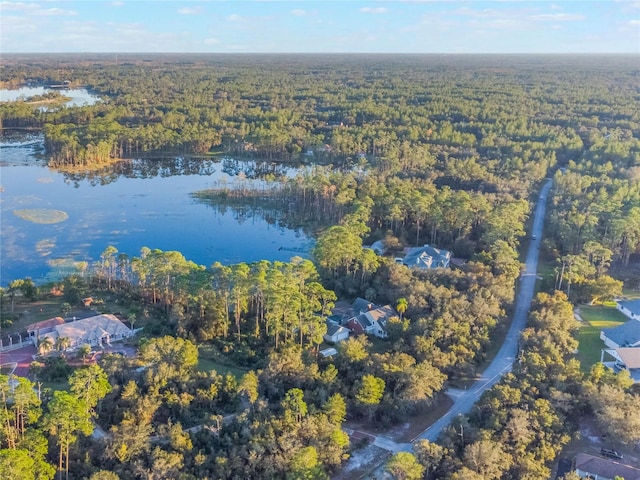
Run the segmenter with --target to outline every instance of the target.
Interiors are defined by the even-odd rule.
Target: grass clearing
[[[614,304],[613,306],[603,305],[597,305],[593,306],[589,305],[581,305],[579,308],[580,315],[585,321],[594,326],[600,325],[604,328],[607,328],[616,326],[626,322],[628,318],[616,309]]]
[[[226,365],[207,358],[199,358],[197,368],[198,371],[208,372],[214,370],[221,375],[225,375],[229,372],[239,380],[248,370],[243,369],[239,367],[235,366]]]
[[[70,387],[68,381],[64,381],[62,382],[42,382],[41,387],[41,391],[44,391],[45,389],[49,389],[53,391],[69,391]]]
[[[198,371],[207,372],[214,370],[221,375],[225,375],[229,373],[239,379],[249,370],[234,364],[225,358],[221,358],[220,354],[212,345],[199,345],[198,350],[199,356],[197,368]]]
[[[582,371],[588,372],[592,365],[600,361],[601,357],[601,350],[606,347],[600,338],[600,330],[608,328],[613,328],[629,320],[615,308],[615,303],[611,302],[603,305],[581,305],[578,309],[580,316],[584,321],[581,325],[577,335],[579,343],[577,358],[580,362]]]

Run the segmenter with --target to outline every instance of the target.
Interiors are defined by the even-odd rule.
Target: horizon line
[[[131,51],[117,51],[65,52],[0,52],[0,55],[106,55],[221,55],[640,55],[640,51],[636,52],[610,51],[612,52],[201,52],[197,51],[189,52],[174,52],[170,51],[162,52],[140,51],[135,52]]]

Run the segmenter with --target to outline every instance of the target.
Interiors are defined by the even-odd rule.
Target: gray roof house
[[[389,305],[383,306],[379,306],[365,299],[358,297],[353,303],[354,316],[347,321],[346,326],[352,330],[354,334],[364,333],[371,334],[384,339],[388,336],[386,330],[386,323],[388,319],[394,316],[398,316],[397,312]]]
[[[363,245],[363,248],[368,248],[372,250],[378,255],[384,255],[387,249],[385,245],[384,240],[378,240],[369,246],[367,246]]]
[[[617,476],[627,480],[640,480],[640,469],[625,464],[583,453],[578,453],[574,460],[574,469],[581,478],[589,478],[595,480],[614,480]]]
[[[616,300],[617,307],[616,308],[626,316],[632,319],[636,320],[640,320],[640,299],[635,300]]]
[[[342,326],[331,321],[327,321],[327,333],[323,337],[327,342],[335,344],[348,338],[350,333],[350,330]]]
[[[370,333],[374,330],[374,325],[370,319],[369,319],[365,313],[363,313],[356,316],[356,320],[362,327],[365,333]]]
[[[402,260],[403,264],[409,267],[414,267],[427,269],[440,268],[445,268],[449,267],[451,256],[451,252],[446,250],[435,248],[425,244],[424,246],[411,248]]]
[[[357,297],[354,301],[352,305],[353,310],[356,315],[359,313],[365,312],[377,307],[377,305],[370,301],[360,297]]]
[[[607,347],[614,349],[624,347],[640,347],[640,320],[628,320],[627,322],[616,327],[602,330],[600,333],[600,339],[604,342]]]

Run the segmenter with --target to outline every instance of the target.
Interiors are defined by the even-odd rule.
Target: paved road
[[[477,381],[468,390],[451,390],[447,392],[454,399],[454,403],[447,413],[427,429],[416,437],[413,442],[423,439],[435,441],[441,433],[457,415],[469,413],[475,403],[485,391],[497,383],[504,374],[510,371],[518,353],[518,346],[520,334],[526,325],[528,314],[534,291],[541,238],[542,238],[547,196],[552,184],[552,180],[548,180],[541,190],[535,211],[530,244],[525,263],[525,269],[520,278],[513,319],[503,344],[494,359]],[[399,444],[382,437],[377,437],[374,445],[395,452],[412,450],[412,443]]]

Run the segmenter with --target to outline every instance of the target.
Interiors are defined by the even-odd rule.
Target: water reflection
[[[190,176],[213,176],[218,172],[223,174],[216,176],[216,184],[240,184],[244,181],[253,181],[276,182],[294,176],[300,169],[285,164],[250,160],[240,160],[228,158],[206,158],[179,157],[175,158],[158,158],[123,160],[100,168],[90,169],[82,169],[71,171],[59,170],[64,177],[66,182],[77,187],[81,182],[86,181],[95,186],[100,185],[106,185],[116,181],[121,177],[135,179],[148,179],[157,177]]]
[[[0,285],[4,286],[13,279],[29,276],[39,283],[67,274],[70,268],[80,262],[95,263],[108,245],[114,245],[120,253],[138,257],[142,247],[181,251],[186,258],[206,267],[217,261],[225,264],[266,260],[288,261],[294,255],[306,255],[314,242],[301,229],[291,228],[297,223],[278,210],[278,206],[263,203],[239,205],[195,198],[192,193],[221,187],[230,188],[272,188],[279,179],[295,175],[298,169],[286,165],[246,160],[180,157],[165,159],[141,159],[121,161],[97,171],[59,172],[36,159],[37,144],[18,148],[2,148],[2,184],[5,189],[0,206]],[[13,212],[21,209],[51,209],[67,212],[69,220],[56,224],[34,224],[17,217]]]

